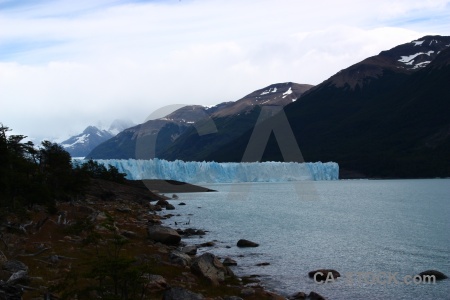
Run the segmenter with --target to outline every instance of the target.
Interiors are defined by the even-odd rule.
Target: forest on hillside
[[[81,164],[73,164],[70,154],[59,145],[45,140],[37,147],[32,141],[26,141],[26,135],[8,135],[9,128],[0,123],[0,222],[9,213],[14,213],[25,216],[26,209],[38,205],[44,205],[50,213],[56,213],[56,201],[70,201],[82,196],[90,182],[90,178],[99,178],[117,182],[125,182],[125,174],[121,173],[113,166],[106,167],[91,160]]]

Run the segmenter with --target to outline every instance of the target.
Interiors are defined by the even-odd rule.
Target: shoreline
[[[222,241],[208,238],[209,233],[208,228],[194,228],[187,226],[189,224],[178,224],[174,222],[176,224],[167,224],[174,215],[164,210],[157,213],[162,217],[164,226],[169,227],[177,231],[182,236],[179,248],[180,252],[184,248],[188,248],[194,246],[201,250],[206,249],[200,254],[211,253],[211,249],[218,244],[223,243]],[[298,291],[292,294],[288,293],[284,293],[280,291],[276,291],[276,288],[268,286],[267,283],[263,282],[262,278],[267,276],[257,272],[247,275],[237,275],[236,277],[240,282],[244,283],[243,287],[260,289],[264,293],[270,293],[270,299],[291,299],[295,300],[308,299],[315,299],[317,300],[328,299],[312,290],[309,294],[302,291]],[[227,265],[233,272],[238,271],[234,268],[240,262],[236,262],[230,255],[215,256],[225,265],[226,260],[230,260],[234,263],[231,265]],[[270,264],[253,258],[255,266],[264,266]],[[195,215],[191,214],[176,214],[176,216],[181,217],[195,218]],[[239,242],[241,237],[237,236],[233,238],[238,243],[233,245],[236,247]],[[183,199],[167,199],[167,202],[178,201],[183,201]],[[234,247],[229,245],[223,245],[223,247],[228,249]],[[244,257],[249,255],[242,254],[237,257]],[[188,241],[191,237],[195,239],[194,241]],[[206,242],[199,244],[203,238]],[[196,234],[197,230],[201,232],[201,234]],[[189,206],[189,200],[185,202]],[[247,299],[247,295],[242,297]],[[177,212],[176,208],[173,212]],[[235,298],[239,300],[243,298]]]

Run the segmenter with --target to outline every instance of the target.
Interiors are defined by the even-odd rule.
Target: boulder
[[[186,246],[181,249],[182,252],[189,255],[196,255],[197,253],[197,247],[194,245],[188,245],[190,246]]]
[[[160,200],[155,204],[158,205],[161,207],[165,207],[170,204],[169,203],[169,202],[165,200]]]
[[[180,206],[186,205],[186,203],[182,202],[181,202],[177,205],[182,205]]]
[[[181,240],[181,236],[177,233],[177,231],[171,228],[163,226],[157,225],[151,225],[153,226],[148,226],[147,233],[148,233],[148,237],[156,242],[160,242],[164,244],[170,245],[174,245],[178,244]]]
[[[165,210],[175,210],[175,207],[171,204],[167,204],[165,208],[167,209]]]
[[[12,274],[8,280],[7,279],[7,284],[12,284],[10,285],[19,284],[24,284],[26,285],[30,283],[30,279],[28,275],[28,272],[24,270],[20,270]]]
[[[183,232],[183,229],[181,234],[190,236],[191,235],[204,235],[206,234],[205,231],[198,229],[190,228],[185,229]]]
[[[435,276],[435,279],[438,280],[443,280],[448,278],[445,274],[439,271],[435,270],[427,270],[418,274],[423,280],[425,279],[424,276]]]
[[[164,290],[168,287],[168,285],[164,277],[160,275],[149,274],[145,274],[141,277],[149,281],[146,283],[146,289],[147,289],[152,292],[156,292]]]
[[[14,260],[10,260],[5,262],[1,266],[3,270],[13,273],[20,271],[28,271],[28,267],[23,263],[19,261]]]
[[[227,274],[227,270],[223,264],[219,260],[216,256],[210,253],[205,253],[195,259],[194,260],[191,265],[191,271],[195,274],[202,277],[206,278],[212,285],[217,286],[221,282],[225,281],[225,275]]]
[[[162,300],[203,300],[204,298],[201,294],[197,294],[183,288],[179,287],[172,287],[164,292]]]
[[[304,292],[298,292],[288,297],[289,300],[305,300],[307,296]]]
[[[326,300],[326,298],[325,298],[321,295],[313,291],[312,290],[308,296],[310,300]]]
[[[212,241],[208,241],[210,242],[207,242],[197,245],[197,247],[211,247],[215,246],[215,243]]]
[[[226,276],[229,277],[234,278],[236,277],[234,273],[229,266],[225,266],[226,272]]]
[[[190,266],[192,260],[190,256],[182,252],[178,251],[172,251],[170,254],[170,261],[175,264],[179,265],[183,267],[187,267]]]
[[[309,277],[314,279],[315,274],[317,273],[321,273],[316,276],[316,280],[319,281],[325,281],[331,272],[332,279],[336,279],[341,276],[339,272],[333,269],[317,269],[319,270],[315,270],[308,273]]]
[[[240,247],[257,247],[260,245],[256,243],[245,239],[241,239],[237,242],[237,246]]]
[[[228,266],[236,266],[237,264],[238,263],[234,260],[228,257],[226,257],[223,262],[223,265]]]

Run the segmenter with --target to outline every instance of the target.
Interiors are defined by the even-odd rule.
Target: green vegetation
[[[72,271],[61,283],[55,290],[62,293],[62,299],[72,299],[75,297],[81,297],[84,299],[89,299],[96,298],[116,300],[137,299],[144,299],[146,295],[146,285],[148,281],[147,275],[151,273],[154,262],[150,260],[138,262],[136,258],[126,254],[125,247],[130,241],[118,233],[113,216],[106,214],[106,219],[100,226],[108,231],[101,235],[95,231],[94,223],[84,220],[79,220],[76,224],[66,228],[65,232],[73,232],[79,234],[83,232],[87,235],[83,242],[82,252],[89,253],[90,259],[85,260],[80,267]]]
[[[20,135],[8,135],[9,128],[0,123],[0,209],[2,213],[1,218],[9,212],[13,212],[21,215],[25,207],[31,207],[36,204],[45,205],[50,213],[56,213],[56,201],[68,201],[82,195],[89,182],[89,177],[121,182],[125,181],[125,174],[119,173],[117,168],[111,166],[107,168],[92,161],[73,167],[70,155],[60,145],[47,141],[43,141],[38,149],[31,141],[24,142],[26,136]]]

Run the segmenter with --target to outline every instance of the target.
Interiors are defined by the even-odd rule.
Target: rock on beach
[[[256,243],[245,239],[241,239],[237,242],[237,246],[240,247],[257,247],[260,245]]]
[[[148,237],[156,242],[160,242],[164,244],[171,245],[177,245],[181,241],[181,237],[176,230],[172,229],[173,228],[157,225],[150,225],[152,226],[148,226],[147,233],[148,233]]]

